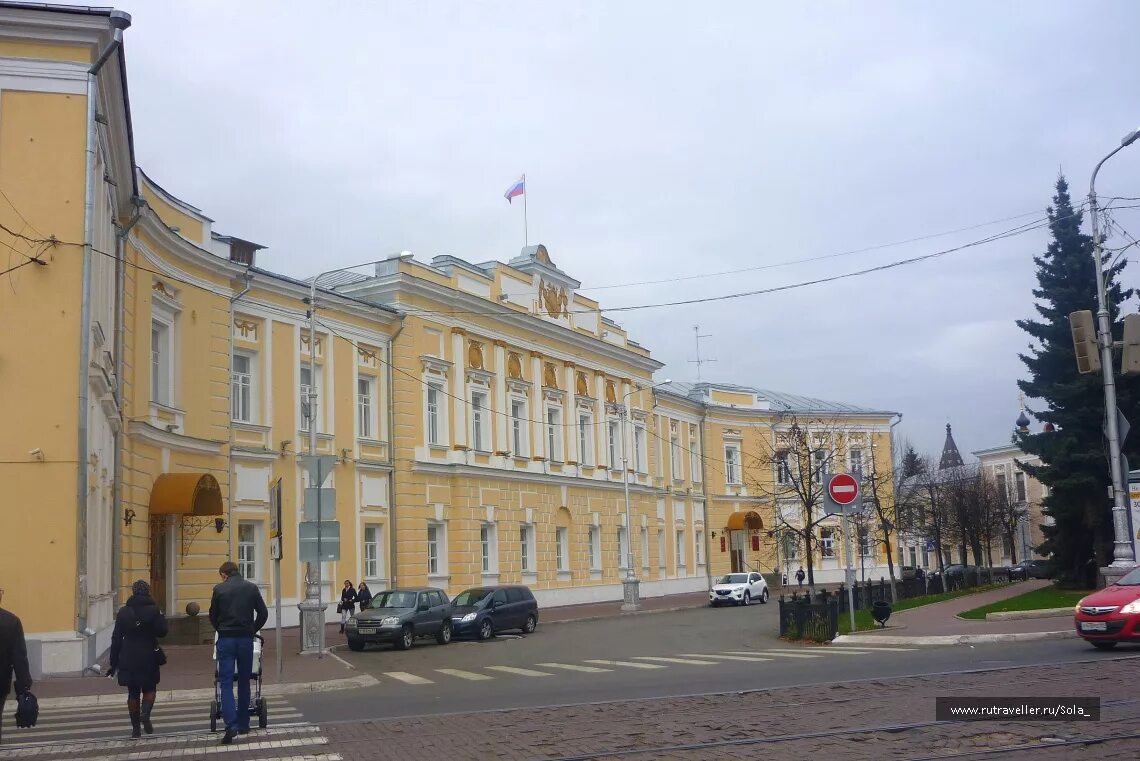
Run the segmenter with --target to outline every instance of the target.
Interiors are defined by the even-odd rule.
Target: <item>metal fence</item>
[[[782,594],[779,599],[780,636],[789,639],[803,639],[821,642],[831,641],[838,633],[839,607],[835,595],[824,590],[813,599],[807,592],[802,595],[794,593],[786,599]]]

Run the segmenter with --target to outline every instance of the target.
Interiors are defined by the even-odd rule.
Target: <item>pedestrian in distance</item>
[[[0,742],[2,742],[2,720],[4,713],[4,705],[14,683],[14,690],[18,703],[17,715],[19,718],[19,709],[31,694],[32,682],[27,654],[26,642],[21,621],[16,615],[0,607]],[[0,588],[0,604],[3,598],[3,590]]]
[[[353,615],[355,608],[355,603],[357,596],[354,586],[351,580],[345,579],[342,591],[341,600],[336,609],[341,615],[340,633],[344,633],[346,621]]]
[[[119,684],[128,689],[128,712],[132,728],[131,739],[138,739],[142,731],[153,734],[151,715],[160,678],[160,666],[165,663],[165,656],[158,641],[168,633],[168,623],[151,595],[150,587],[145,580],[137,580],[132,586],[132,595],[117,613],[111,641],[109,668],[107,674],[109,678],[117,675]]]
[[[802,566],[797,570],[795,576],[796,580],[799,587],[802,587],[804,581],[806,577],[806,574]]]
[[[226,729],[220,744],[231,745],[236,736],[248,734],[250,729],[250,684],[253,662],[254,638],[268,620],[268,611],[258,587],[242,577],[236,563],[227,560],[218,570],[223,582],[214,586],[209,613],[210,621],[217,633],[216,652],[222,711]],[[237,699],[235,705],[234,684],[237,679]]]
[[[373,596],[366,582],[362,580],[359,585],[357,590],[356,599],[358,606],[361,611],[365,610],[370,604],[373,598]]]

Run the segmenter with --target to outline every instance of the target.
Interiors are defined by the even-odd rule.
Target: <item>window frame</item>
[[[601,532],[599,526],[588,526],[589,569],[593,572],[602,571],[601,544]]]
[[[492,522],[482,522],[480,526],[480,540],[481,574],[498,574],[497,528],[496,524]]]
[[[695,565],[702,568],[705,564],[703,541],[703,536],[704,532],[701,530],[695,530],[694,535],[694,553]]]
[[[441,401],[444,394],[444,388],[443,384],[430,381],[425,384],[424,397],[425,431],[425,441],[428,446],[441,447],[446,447],[448,442],[447,429],[446,403]]]
[[[832,527],[821,527],[818,541],[821,558],[837,558],[835,543],[835,539],[836,529]]]
[[[545,409],[544,422],[546,439],[548,448],[547,456],[550,461],[558,463],[564,462],[562,419],[562,406],[554,404],[546,404]]]
[[[379,386],[378,379],[374,376],[362,373],[357,376],[357,437],[369,440],[376,440],[378,431],[378,401],[376,397],[376,391]],[[367,396],[362,392],[362,388],[367,388]]]
[[[150,400],[153,404],[170,407],[175,406],[175,385],[174,380],[175,372],[174,357],[175,353],[174,340],[175,320],[173,316],[153,314],[151,319],[152,323],[151,338],[151,373]],[[156,349],[155,342],[156,334],[160,344]]]
[[[578,436],[579,464],[585,467],[595,467],[595,460],[593,426],[594,425],[593,414],[587,410],[578,410]]]
[[[362,555],[362,574],[365,579],[377,580],[383,578],[383,524],[370,523],[364,525],[362,533],[363,540]],[[369,532],[374,532],[374,541],[369,541]],[[370,557],[369,547],[374,549],[374,556]],[[369,573],[369,564],[373,564],[373,572]]]
[[[257,422],[256,407],[256,375],[255,368],[256,356],[251,352],[235,350],[231,356],[231,383],[230,387],[231,401],[231,421],[236,422],[253,424]],[[239,359],[247,363],[244,373],[239,373],[235,365]],[[244,395],[244,416],[240,415],[243,410],[237,408],[243,405],[243,393]],[[239,385],[239,376],[244,377],[244,385]]]
[[[556,570],[559,572],[569,572],[571,569],[569,539],[569,527],[556,527],[555,532],[555,556]]]
[[[238,521],[237,542],[238,540],[237,552],[239,571],[246,580],[256,582],[260,581],[261,552],[260,529],[261,521],[243,519]],[[242,540],[242,533],[243,529],[249,529],[252,536],[248,539]],[[247,552],[252,557],[246,557]]]
[[[625,464],[622,463],[620,438],[621,434],[620,421],[612,418],[607,420],[607,431],[609,458],[609,468],[612,470],[618,470]]]
[[[1028,491],[1027,488],[1027,480],[1025,472],[1020,470],[1014,470],[1014,482],[1015,496],[1018,503],[1027,502]]]
[[[676,564],[677,568],[687,567],[686,562],[687,557],[685,550],[685,529],[675,529],[675,542]]]
[[[628,562],[630,557],[629,534],[627,527],[618,525],[618,546],[619,556],[618,569],[626,570],[633,566]]]
[[[325,428],[322,423],[324,408],[322,401],[323,384],[322,379],[322,365],[316,364],[314,368],[314,372],[310,374],[310,384],[304,383],[304,375],[310,372],[309,362],[306,360],[301,362],[299,376],[299,391],[297,398],[299,405],[298,415],[299,431],[306,433],[310,431],[310,425],[315,425],[318,433],[323,433]],[[309,404],[308,396],[310,392],[315,392],[316,402],[316,414],[311,419],[304,416],[304,406]]]
[[[671,474],[673,481],[684,481],[683,465],[681,461],[681,450],[679,436],[670,436],[670,454]]]
[[[535,525],[532,523],[524,523],[520,525],[520,550],[521,570],[524,574],[537,572],[536,557],[535,532]]]
[[[647,433],[645,422],[638,422],[634,424],[634,434],[633,438],[634,450],[634,463],[637,474],[646,474],[648,470]]]
[[[529,433],[528,404],[527,400],[519,397],[511,397],[510,403],[511,407],[511,434],[512,456],[519,458],[528,457],[530,452],[529,439]],[[516,413],[521,409],[521,415]]]
[[[471,390],[469,394],[469,404],[471,411],[471,441],[472,449],[481,453],[491,453],[491,434],[490,417],[492,413],[490,405],[490,392],[480,386]]]
[[[447,575],[447,540],[446,521],[427,521],[427,561],[429,577],[439,577]],[[431,568],[434,554],[435,568]],[[434,528],[435,538],[431,539]]]
[[[725,477],[727,485],[737,486],[742,485],[742,478],[740,458],[741,447],[739,443],[730,442],[725,444],[724,448],[725,452]]]

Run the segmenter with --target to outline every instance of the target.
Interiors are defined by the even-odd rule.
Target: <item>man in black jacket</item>
[[[32,682],[27,654],[26,643],[20,619],[6,610],[0,608],[0,740],[2,740],[2,721],[4,705],[15,677],[15,693],[17,698],[31,689]],[[2,602],[3,590],[0,590],[0,602]]]
[[[223,581],[214,587],[209,613],[210,620],[218,635],[216,647],[221,694],[222,711],[226,729],[220,744],[230,745],[237,734],[248,734],[250,725],[250,685],[253,655],[253,638],[268,620],[268,611],[257,585],[243,579],[235,563],[227,561],[218,569]],[[235,678],[235,665],[238,693],[236,707],[232,685]]]

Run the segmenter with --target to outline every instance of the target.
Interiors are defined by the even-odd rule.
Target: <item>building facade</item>
[[[622,578],[638,575],[644,597],[705,589],[712,575],[753,568],[781,576],[802,561],[781,530],[797,524],[789,492],[770,456],[794,419],[812,428],[834,472],[869,463],[890,472],[890,413],[730,385],[653,384],[662,364],[602,312],[543,246],[530,246],[505,262],[474,263],[444,255],[423,263],[407,253],[381,260],[367,273],[328,273],[312,285],[269,271],[272,252],[251,241],[218,232],[207,214],[159,185],[137,168],[120,36],[129,19],[105,9],[0,6],[0,242],[11,252],[0,315],[12,329],[0,333],[1,472],[13,487],[0,510],[0,579],[6,606],[22,616],[37,672],[77,673],[95,664],[108,647],[114,614],[135,579],[146,579],[176,627],[196,625],[192,608],[206,609],[220,563],[231,558],[263,591],[272,613],[279,600],[284,625],[294,625],[312,572],[297,556],[309,475],[301,460],[315,431],[317,453],[335,458],[323,487],[334,487],[340,559],[321,564],[323,599],[335,601],[342,579],[365,580],[374,588],[429,583],[453,593],[483,583],[525,583],[545,606],[622,598]],[[817,525],[818,581],[839,580],[846,561],[835,518]],[[854,566],[874,578],[886,574],[881,545],[854,537]],[[281,584],[273,584],[274,531],[282,536]],[[45,585],[65,602],[42,605]],[[271,509],[279,487],[281,522]]]
[[[1002,565],[1008,565],[1028,559],[1043,559],[1048,557],[1039,553],[1037,548],[1044,543],[1043,526],[1050,525],[1053,519],[1043,513],[1042,503],[1048,492],[1047,487],[1022,469],[1022,463],[1037,467],[1042,463],[1036,455],[1027,455],[1014,445],[1008,445],[971,452],[978,460],[982,477],[991,481],[1010,504],[1024,510],[1024,514],[1018,522],[1013,543],[1006,539],[1002,539],[1000,553],[995,545],[992,549],[995,561]]]

